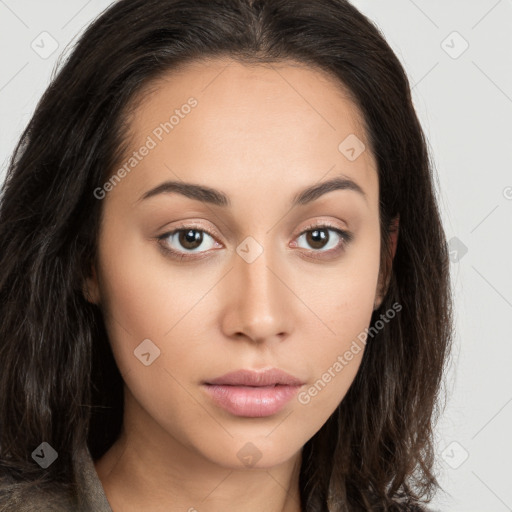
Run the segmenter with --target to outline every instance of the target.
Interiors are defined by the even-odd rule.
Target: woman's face
[[[125,426],[130,435],[162,457],[193,457],[231,468],[247,465],[266,468],[288,461],[318,431],[345,396],[360,366],[364,345],[357,337],[368,327],[378,294],[380,244],[377,167],[363,132],[361,115],[337,83],[318,70],[290,64],[251,67],[221,59],[191,65],[170,74],[144,94],[130,120],[130,150],[116,170],[116,178],[95,194],[102,199],[103,215],[99,241],[98,265],[87,286],[91,298],[101,306],[114,355],[125,382]],[[271,374],[268,382],[220,380],[225,384],[214,387],[211,381],[240,369],[257,372],[277,368],[295,378],[296,387]],[[339,184],[303,194],[337,178]]]

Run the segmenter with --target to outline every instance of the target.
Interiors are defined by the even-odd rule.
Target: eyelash
[[[207,251],[203,252],[200,256],[192,255],[171,249],[163,243],[164,240],[182,231],[193,230],[207,234],[215,240],[216,235],[208,230],[196,225],[191,224],[180,226],[174,230],[157,237],[160,246],[166,255],[174,259],[191,261],[204,258]],[[341,240],[336,248],[325,251],[312,249],[310,253],[318,253],[331,255],[336,254],[347,246],[354,238],[353,234],[347,231],[338,228],[327,223],[321,224],[313,224],[308,226],[301,232],[297,238],[312,231],[319,230],[326,230],[333,231],[340,236]],[[325,258],[322,256],[313,256],[311,255],[306,257],[319,260]]]

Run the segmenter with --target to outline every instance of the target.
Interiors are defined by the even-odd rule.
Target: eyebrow
[[[166,181],[143,194],[136,202],[139,202],[161,194],[177,193],[189,198],[195,200],[221,207],[231,207],[231,202],[228,195],[221,191],[210,187],[181,181]],[[364,191],[357,183],[345,176],[339,176],[327,181],[308,187],[296,194],[292,200],[291,207],[308,204],[328,193],[337,190],[348,190],[353,191],[359,194],[367,201],[367,197]]]

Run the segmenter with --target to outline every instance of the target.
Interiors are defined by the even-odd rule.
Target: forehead
[[[307,126],[318,130],[321,123],[333,131],[343,128],[357,130],[364,139],[364,119],[350,90],[336,78],[322,69],[293,61],[282,61],[275,63],[247,64],[228,58],[211,58],[188,62],[165,73],[145,86],[134,99],[132,121],[140,127],[150,118],[170,112],[183,99],[193,96],[201,102],[201,110],[206,117],[223,109],[224,115],[216,119],[228,118],[234,111],[239,113],[239,121],[244,114],[254,114],[268,106],[274,108],[275,116],[265,115],[269,124],[278,119],[292,131],[296,127],[288,122],[303,119],[308,121]],[[316,123],[306,117],[314,113],[317,117]]]
[[[354,179],[371,195],[379,194],[375,160],[370,150],[362,115],[345,86],[324,71],[294,62],[248,65],[229,59],[212,59],[191,62],[154,80],[138,95],[128,118],[131,151],[141,147],[151,138],[153,148],[137,166],[137,172],[130,172],[130,181],[134,191],[141,192],[164,179],[181,179],[198,182],[229,191],[230,186],[245,185],[262,194],[278,189],[300,188],[341,173]]]

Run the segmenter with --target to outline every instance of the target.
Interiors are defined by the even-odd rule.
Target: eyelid
[[[222,238],[218,232],[215,229],[202,225],[196,221],[183,221],[183,224],[171,228],[167,230],[161,235],[158,238],[169,236],[177,232],[186,230],[193,229],[204,232],[218,241],[218,239]]]
[[[323,228],[328,228],[338,232],[339,233],[346,233],[347,235],[351,234],[347,231],[330,222],[330,221],[321,220],[319,221],[315,221],[309,224],[302,228],[296,236],[300,236],[306,232],[316,229]]]

